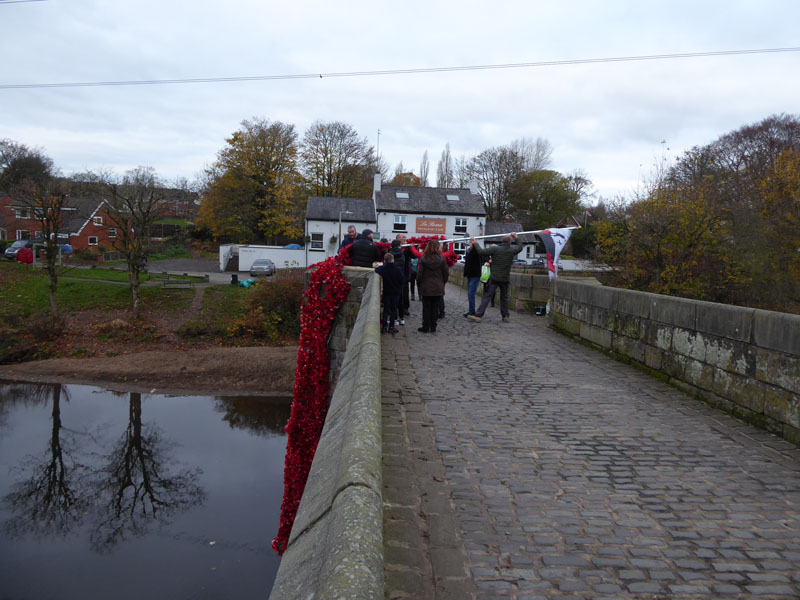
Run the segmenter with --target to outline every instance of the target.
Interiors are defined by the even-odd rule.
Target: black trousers
[[[435,332],[439,313],[439,303],[442,296],[422,296],[422,329],[431,332]]]

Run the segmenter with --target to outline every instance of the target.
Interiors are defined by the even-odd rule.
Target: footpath
[[[633,368],[583,346],[550,329],[546,317],[512,313],[510,323],[501,323],[499,308],[489,308],[481,324],[465,320],[466,295],[459,287],[447,286],[446,315],[435,334],[420,334],[421,302],[415,301],[401,333],[383,336],[384,515],[386,598],[486,599],[739,598],[800,599],[800,448],[731,418]]]

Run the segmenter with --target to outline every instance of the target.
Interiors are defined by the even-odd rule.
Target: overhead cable
[[[420,68],[341,72],[251,76],[137,80],[39,83],[0,84],[0,89],[27,89],[156,85],[198,83],[212,83],[333,78],[400,75],[434,73],[543,67],[640,61],[696,58],[795,52],[800,51],[800,47],[682,53],[564,60],[480,65]]]

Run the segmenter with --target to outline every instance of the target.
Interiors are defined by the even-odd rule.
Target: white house
[[[376,223],[373,199],[318,197],[310,197],[307,206],[305,226],[305,233],[307,240],[305,251],[308,265],[321,262],[338,252],[343,236],[347,236],[347,228],[351,225],[355,226],[358,233],[367,228],[375,231]],[[379,239],[376,233],[375,240]]]
[[[305,227],[307,240],[306,248],[307,264],[311,265],[324,260],[337,252],[349,225],[354,225],[359,233],[366,228],[373,230],[375,240],[392,240],[401,232],[410,237],[441,235],[450,238],[464,238],[483,234],[486,215],[482,198],[478,195],[476,184],[469,188],[442,188],[382,185],[380,175],[375,175],[373,197],[369,199],[310,197],[307,206]],[[456,243],[456,252],[466,252],[467,242]]]
[[[380,177],[376,175],[373,195],[377,220],[375,239],[385,238],[392,241],[398,233],[405,233],[408,237],[442,235],[449,239],[454,238],[467,238],[474,235],[483,235],[486,214],[482,198],[477,194],[477,185],[473,185],[469,188],[443,188],[400,186],[381,186]],[[458,242],[455,248],[456,252],[462,253],[466,251],[467,242]]]

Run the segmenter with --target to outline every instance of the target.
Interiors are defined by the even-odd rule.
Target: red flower
[[[336,255],[314,266],[304,297],[301,316],[301,327],[292,408],[285,430],[288,436],[284,473],[284,492],[278,533],[272,544],[273,549],[281,555],[285,551],[323,427],[329,404],[329,360],[327,342],[338,309],[348,297],[350,286],[342,272],[342,267],[350,262],[349,247],[345,247]]]

